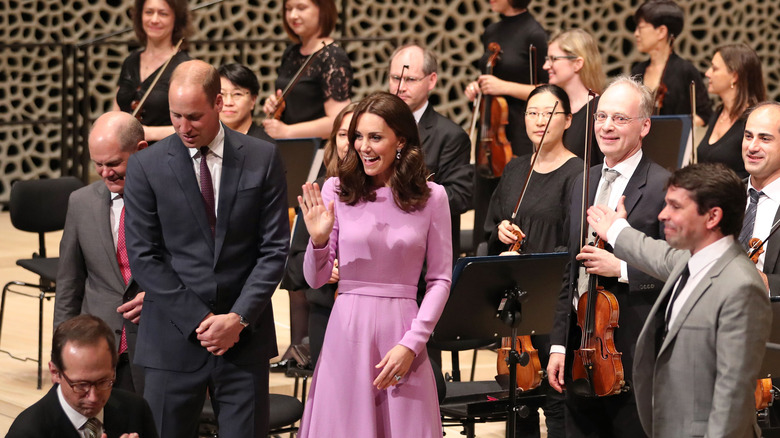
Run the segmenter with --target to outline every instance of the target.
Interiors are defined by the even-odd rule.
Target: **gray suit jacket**
[[[124,319],[116,310],[119,306],[135,297],[139,290],[137,283],[132,278],[126,286],[117,263],[116,250],[110,224],[110,204],[111,194],[102,180],[73,192],[70,197],[65,227],[60,244],[60,256],[57,279],[54,318],[54,327],[71,318],[81,314],[91,314],[104,320],[116,332],[116,343],[118,347],[123,324],[125,325],[128,343],[128,353],[132,362],[135,351],[135,343],[138,326]],[[142,391],[142,369],[133,368],[133,380],[137,390]]]
[[[637,341],[634,364],[634,386],[640,419],[645,430],[651,437],[689,436],[726,437],[749,437],[758,431],[755,418],[754,391],[770,328],[771,316],[766,289],[755,267],[738,244],[732,244],[707,272],[685,303],[656,354],[656,332],[663,327],[665,310],[672,289],[691,255],[688,251],[675,250],[664,241],[652,239],[633,229],[627,228],[620,233],[614,246],[616,256],[655,277],[668,280],[645,323]]]

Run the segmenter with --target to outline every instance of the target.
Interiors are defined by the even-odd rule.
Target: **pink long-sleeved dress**
[[[428,183],[432,194],[423,209],[407,214],[394,203],[391,188],[377,188],[375,202],[362,202],[352,206],[340,202],[336,191],[338,178],[330,178],[323,186],[321,193],[326,206],[334,199],[335,223],[327,247],[316,249],[310,243],[304,258],[304,274],[311,287],[320,287],[330,279],[334,258],[339,260],[339,294],[329,320],[322,350],[314,375],[309,398],[302,421],[299,437],[442,437],[442,432],[435,382],[425,345],[448,299],[452,271],[450,214],[445,190],[437,184]],[[374,367],[397,343],[410,348],[416,356],[409,372],[396,386],[380,391],[371,384],[382,370]],[[417,285],[423,265],[427,260],[426,293],[419,310],[416,300]]]

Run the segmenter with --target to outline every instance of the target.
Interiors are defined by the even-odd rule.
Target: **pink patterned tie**
[[[125,227],[124,223],[125,213],[124,205],[121,211],[117,237],[117,260],[125,285],[127,285],[131,277],[131,272],[126,248],[125,235]],[[119,348],[119,355],[128,350],[126,335],[126,330],[124,324],[123,325]]]
[[[207,145],[200,148],[201,157],[200,164],[200,186],[208,221],[211,229],[212,235],[214,235],[216,223],[214,189],[211,175],[207,161],[207,157],[210,151]]]

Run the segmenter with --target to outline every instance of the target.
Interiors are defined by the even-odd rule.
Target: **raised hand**
[[[332,201],[325,207],[321,194],[319,185],[316,183],[307,183],[302,186],[303,192],[302,196],[298,196],[298,201],[301,208],[306,226],[311,238],[312,244],[317,248],[323,248],[328,242],[330,234],[333,228],[335,218],[334,213],[334,202]]]

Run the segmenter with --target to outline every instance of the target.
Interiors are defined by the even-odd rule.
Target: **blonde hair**
[[[578,73],[584,86],[600,95],[603,91],[606,77],[602,67],[601,56],[595,40],[589,33],[581,29],[567,30],[554,35],[550,41],[550,44],[557,43],[561,50],[565,52],[567,55],[581,57],[583,60],[583,67]]]

